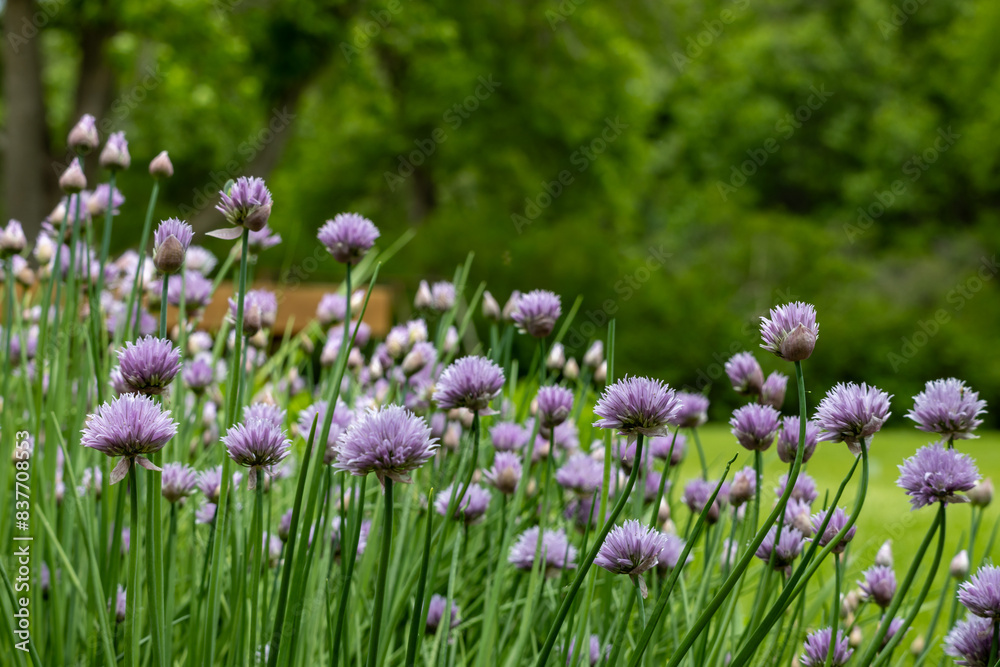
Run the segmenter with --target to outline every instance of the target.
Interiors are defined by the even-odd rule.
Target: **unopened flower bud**
[[[68,136],[68,145],[70,149],[79,154],[85,155],[96,149],[99,143],[99,138],[94,116],[85,113],[71,130]]]
[[[782,358],[792,362],[805,360],[811,355],[815,347],[816,341],[816,336],[814,331],[801,324],[794,328],[781,342],[779,348]]]
[[[263,350],[269,346],[270,340],[265,329],[258,330],[253,336],[249,337],[247,342],[256,349]]]
[[[20,222],[11,218],[6,227],[0,230],[0,257],[6,257],[19,254],[24,250],[27,244],[27,240]]]
[[[855,626],[851,632],[849,636],[849,644],[852,648],[856,648],[860,646],[863,640],[863,635],[861,630],[859,626]]]
[[[578,379],[580,370],[579,366],[574,358],[570,357],[566,362],[563,368],[563,375],[568,379],[574,381]]]
[[[975,487],[967,492],[967,496],[973,506],[980,507],[986,507],[991,503],[993,495],[993,487],[991,478],[987,477],[979,481]]]
[[[488,290],[483,293],[482,312],[485,319],[496,322],[500,320],[502,311],[498,303],[491,293]]]
[[[875,565],[888,567],[892,567],[893,563],[893,555],[891,545],[893,540],[889,539],[883,544],[877,553],[875,560]]]
[[[501,316],[504,321],[509,323],[513,321],[512,315],[517,309],[517,304],[520,297],[520,291],[514,290],[502,309]]]
[[[430,309],[433,300],[431,290],[426,280],[421,280],[415,297],[414,306],[419,310]]]
[[[347,363],[349,370],[356,371],[364,367],[364,358],[360,350],[356,347],[352,347],[348,355],[348,361]]]
[[[245,218],[244,227],[253,232],[258,232],[266,226],[271,212],[271,204],[269,203],[254,210]]]
[[[970,569],[970,560],[967,550],[962,549],[953,559],[950,566],[950,573],[952,577],[959,580],[963,580],[968,576]]]
[[[172,177],[174,173],[174,169],[171,161],[169,158],[167,151],[162,151],[149,163],[149,173],[154,179],[167,178]]]
[[[603,360],[597,368],[594,373],[594,381],[598,384],[604,384],[606,380],[607,376],[607,362]]]
[[[453,326],[447,330],[443,344],[443,350],[446,354],[450,354],[455,351],[459,341],[458,333],[456,328]]]
[[[453,451],[457,449],[459,445],[461,434],[461,429],[459,425],[455,423],[449,423],[442,439],[442,443],[445,448]]]
[[[860,604],[861,598],[857,589],[852,589],[843,596],[841,612],[841,617],[846,619],[852,616],[857,610]]]
[[[603,343],[599,340],[595,340],[588,349],[583,358],[583,365],[595,370],[601,365],[604,360],[603,357]]]
[[[59,181],[59,185],[62,190],[69,194],[75,194],[80,192],[87,187],[87,181],[80,164],[79,157],[74,159],[60,177]]]
[[[549,352],[546,364],[548,369],[554,371],[560,371],[566,363],[565,352],[563,345],[560,343],[555,343]]]
[[[176,274],[182,268],[185,254],[183,245],[177,237],[170,235],[164,241],[156,250],[153,261],[156,268],[159,272],[168,275]]]
[[[417,346],[408,353],[404,358],[402,364],[402,369],[405,375],[408,377],[422,370],[427,365],[427,360],[423,353],[423,346]]]
[[[115,132],[110,135],[100,155],[99,161],[101,166],[106,169],[113,171],[127,169],[130,165],[131,160],[128,149],[128,145],[123,132]]]
[[[255,336],[262,326],[262,312],[260,307],[254,303],[245,303],[245,309],[243,315],[243,334],[249,337]]]
[[[669,521],[671,517],[671,513],[669,504],[667,502],[666,498],[661,498],[661,501],[658,510],[657,518],[660,523],[665,523]]]

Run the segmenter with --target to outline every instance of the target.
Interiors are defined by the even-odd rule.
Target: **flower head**
[[[733,482],[730,486],[728,499],[730,504],[734,507],[738,507],[752,499],[756,494],[756,474],[754,468],[747,466],[734,474]]]
[[[346,316],[347,300],[347,296],[335,293],[325,293],[320,300],[316,312],[317,318],[322,325],[327,326],[333,324],[342,322]]]
[[[761,317],[760,330],[763,342],[761,347],[788,361],[802,361],[808,358],[813,351],[818,337],[818,327],[814,305],[799,302],[792,302],[770,310],[769,318]]]
[[[955,664],[970,667],[989,667],[993,629],[993,623],[988,619],[975,616],[971,616],[966,619],[958,622],[945,638],[945,653],[956,658],[962,658]]]
[[[655,459],[666,461],[671,466],[675,466],[681,463],[684,457],[686,450],[687,439],[682,433],[675,433],[668,436],[659,436],[650,439],[648,452]]]
[[[186,363],[182,371],[182,379],[185,385],[196,394],[201,395],[211,385],[214,380],[214,372],[211,355],[206,353],[201,353]]]
[[[135,342],[126,342],[124,349],[118,351],[119,369],[123,379],[130,391],[150,395],[160,395],[172,381],[180,369],[180,351],[169,340],[147,336]]]
[[[956,450],[945,448],[940,442],[920,448],[915,455],[905,460],[903,464],[898,466],[900,474],[897,484],[906,491],[914,510],[937,502],[946,504],[968,502],[968,498],[957,494],[961,491],[967,491],[973,488],[979,479],[979,472],[974,462],[968,455],[960,453]]]
[[[236,463],[250,468],[248,479],[249,488],[253,490],[256,486],[258,469],[267,471],[286,457],[289,452],[290,444],[283,429],[271,419],[255,417],[230,427],[222,438],[229,455]]]
[[[99,137],[94,116],[90,114],[84,114],[78,121],[71,130],[68,136],[68,147],[74,151],[83,154],[89,153],[95,149],[99,143]]]
[[[0,258],[4,258],[20,254],[25,248],[27,244],[27,240],[20,222],[14,219],[10,219],[5,227],[0,228]]]
[[[215,209],[222,213],[229,224],[239,228],[245,228],[251,231],[258,231],[266,225],[272,209],[272,197],[263,180],[256,177],[239,177],[228,192],[220,191],[220,202]],[[242,229],[223,229],[208,233],[211,236],[231,240],[239,237],[242,233]]]
[[[531,433],[517,423],[509,422],[500,422],[493,425],[490,429],[490,436],[495,450],[499,452],[504,451],[517,451],[524,447],[530,437]]]
[[[544,338],[550,335],[554,329],[555,323],[561,314],[561,302],[559,296],[550,291],[544,290],[535,290],[520,296],[511,317],[522,333],[527,333],[536,338]]]
[[[318,232],[318,238],[337,261],[350,265],[357,264],[361,259],[373,246],[380,233],[377,227],[368,219],[356,213],[341,213],[325,223]]]
[[[573,392],[561,386],[545,386],[538,390],[537,398],[538,416],[542,432],[547,432],[564,422],[571,412],[573,404]]]
[[[489,403],[499,395],[505,381],[502,369],[486,357],[466,356],[457,360],[447,367],[437,382],[433,399],[441,409],[467,408],[482,415],[495,414],[489,408]]]
[[[862,599],[873,602],[883,609],[889,606],[896,591],[896,580],[894,570],[889,566],[876,565],[864,571],[864,581],[857,581],[862,593]]]
[[[589,665],[593,667],[597,665],[601,658],[601,650],[599,636],[595,634],[591,634],[589,641]],[[576,639],[572,637],[567,653],[567,665],[573,664],[573,658]],[[609,644],[608,649],[611,649]]]
[[[787,375],[777,372],[772,372],[767,378],[763,384],[761,390],[761,402],[774,408],[780,410],[784,402],[788,379]]]
[[[795,458],[797,452],[800,435],[800,421],[798,416],[788,416],[783,418],[777,435],[776,448],[780,460],[785,463],[791,463]],[[814,421],[806,421],[805,447],[803,453],[802,463],[808,462],[815,451],[820,430]]]
[[[426,463],[433,455],[437,447],[437,439],[430,437],[430,429],[425,420],[416,416],[401,406],[389,405],[376,410],[371,410],[356,419],[342,436],[337,448],[335,468],[347,471],[361,477],[373,471],[383,485],[386,477],[394,481],[408,483],[410,479],[409,473]]]
[[[476,484],[471,484],[461,499],[456,499],[452,518],[463,520],[467,524],[472,524],[483,516],[488,508],[491,497],[489,491]],[[439,515],[446,516],[454,485],[449,485],[438,494],[435,503],[435,509]]]
[[[663,548],[659,555],[657,566],[659,570],[671,570],[677,566],[686,544],[684,539],[672,533],[662,533],[663,537]],[[690,562],[693,557],[689,555],[686,562]]]
[[[114,171],[126,169],[130,166],[131,159],[129,154],[127,141],[124,132],[114,132],[109,136],[101,153],[99,159],[100,165],[104,168]]]
[[[159,272],[166,274],[175,274],[182,268],[186,252],[193,238],[193,231],[191,226],[187,223],[175,218],[171,218],[161,222],[154,233],[154,264]]]
[[[709,405],[709,399],[705,396],[699,393],[683,392],[677,392],[677,398],[680,402],[680,406],[675,416],[671,421],[671,425],[686,428],[695,428],[702,425],[708,421],[707,412]]]
[[[826,547],[847,524],[849,517],[843,509],[838,506],[834,511],[822,535],[817,536],[821,547]],[[856,526],[852,526],[833,549],[833,553],[843,553],[847,545],[853,538],[856,532]],[[823,510],[812,516],[812,523],[813,531],[818,531],[826,517],[828,510]]]
[[[574,562],[577,555],[577,549],[570,545],[563,529],[543,531],[541,542],[541,555],[546,567],[546,574],[550,576],[560,569],[570,569],[575,568]],[[539,526],[533,526],[523,532],[512,546],[507,560],[520,570],[528,570],[532,568],[538,554],[539,538]]]
[[[168,152],[164,150],[157,154],[150,163],[148,169],[149,173],[154,179],[167,178],[172,177],[174,173],[174,169],[171,161],[168,155]]]
[[[432,634],[436,632],[444,617],[447,606],[446,598],[434,593],[428,605],[428,612],[426,622],[426,633]],[[449,627],[454,629],[460,622],[460,609],[456,603],[452,602],[449,615],[450,617]]]
[[[192,493],[195,487],[197,479],[194,469],[182,463],[171,462],[164,465],[161,480],[162,487],[161,493],[170,503],[176,503]]]
[[[123,457],[111,472],[110,484],[114,484],[124,478],[134,460],[147,469],[160,470],[144,456],[160,450],[177,433],[177,425],[170,417],[170,411],[162,411],[156,401],[142,394],[124,394],[101,406],[90,416],[82,433],[81,444],[101,452],[111,457]]]
[[[889,416],[889,402],[892,397],[881,390],[863,383],[859,385],[854,383],[839,383],[819,402],[814,419],[823,431],[818,437],[818,441],[844,442],[853,454],[861,453],[860,440],[870,444],[870,439],[881,427]]]
[[[1000,567],[987,565],[980,568],[968,581],[961,584],[958,596],[959,601],[974,615],[996,621],[1000,619]]]
[[[836,643],[832,642],[832,630],[829,626],[809,634],[804,643],[805,652],[801,657],[801,664],[805,667],[821,667],[827,664],[827,658],[830,653],[831,644],[833,644],[833,652],[832,667],[841,667],[846,664],[854,652],[850,647],[848,638],[843,636],[843,630],[838,630]]]
[[[980,400],[978,392],[972,391],[963,381],[953,378],[949,378],[926,382],[924,391],[914,397],[914,408],[905,416],[915,422],[918,429],[926,432],[939,433],[943,439],[967,439],[979,437],[972,432],[983,422],[978,416],[986,412],[986,400]]]
[[[555,480],[561,486],[578,494],[588,497],[601,486],[603,478],[603,465],[584,453],[576,453],[571,456],[564,465],[555,472]]]
[[[750,396],[758,396],[763,386],[764,380],[763,371],[754,356],[749,352],[742,352],[733,356],[725,363],[724,368],[732,384],[734,390],[741,395]]]
[[[732,428],[732,433],[742,446],[752,451],[766,451],[772,444],[779,429],[780,413],[770,405],[748,404],[737,409],[729,422]]]
[[[700,513],[704,511],[718,483],[697,478],[687,483],[681,499],[693,513]],[[706,523],[713,524],[718,521],[721,510],[720,498],[722,494],[721,489],[706,516]]]
[[[353,420],[354,414],[345,403],[338,401],[332,418],[327,440],[324,458],[324,464],[329,465],[333,463],[336,457],[337,444],[341,436]],[[321,435],[326,415],[327,402],[319,401],[302,410],[299,414],[297,422],[300,437],[308,439],[314,418],[316,422],[316,429],[314,437],[318,439]]]
[[[803,472],[797,476],[790,497],[810,505],[818,498],[818,492],[816,488],[815,480],[809,475]],[[783,495],[786,489],[788,474],[786,473],[779,478],[779,485],[774,489],[777,496]]]
[[[511,451],[498,451],[494,458],[492,467],[483,473],[484,479],[492,486],[508,496],[514,493],[522,475],[522,465],[519,457]]]
[[[282,239],[281,235],[274,232],[267,224],[259,230],[249,232],[248,247],[251,252],[259,252],[273,247],[281,243]]]
[[[627,574],[635,577],[656,566],[659,555],[665,546],[665,536],[654,529],[646,527],[636,520],[628,520],[623,525],[612,528],[600,549],[593,563],[615,574]],[[638,579],[641,593],[646,597],[644,579]]]
[[[775,540],[777,533],[777,527],[773,525],[754,554],[766,562],[770,562],[775,570],[784,570],[787,575],[791,572],[791,564],[797,556],[801,554],[804,544],[804,536],[798,529],[784,525],[775,545]]]
[[[675,417],[680,408],[680,403],[674,390],[664,383],[657,380],[641,377],[626,377],[605,388],[593,411],[600,419],[593,424],[602,428],[616,429],[620,434],[632,437],[640,434],[650,437],[667,435],[670,421]]]

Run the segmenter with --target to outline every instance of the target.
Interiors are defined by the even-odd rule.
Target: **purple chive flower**
[[[206,353],[202,353],[186,363],[182,371],[182,379],[184,383],[191,391],[197,395],[201,395],[211,385],[214,380],[214,370],[212,364],[212,356]]]
[[[341,436],[351,423],[354,416],[352,411],[343,402],[338,401],[331,423],[328,435],[324,457],[324,464],[329,465],[333,463],[336,457],[337,444]],[[300,436],[304,439],[308,439],[314,417],[316,420],[315,438],[320,438],[326,414],[326,403],[321,401],[311,405],[301,411],[297,422]]]
[[[147,336],[135,342],[126,342],[124,349],[118,351],[119,369],[123,380],[131,392],[149,395],[160,395],[172,381],[180,369],[180,351],[169,340]]]
[[[126,589],[119,584],[117,588],[115,600],[115,617],[116,623],[120,624],[124,622],[126,618],[127,604],[127,596]]]
[[[692,479],[685,487],[681,499],[693,513],[701,513],[708,503],[718,483],[700,479]],[[721,510],[720,498],[723,492],[721,490],[706,516],[706,523],[713,524],[718,521]]]
[[[197,524],[210,524],[214,521],[217,507],[217,504],[213,502],[205,502],[195,511],[195,519]]]
[[[350,265],[357,264],[361,259],[373,246],[380,233],[377,227],[368,219],[356,213],[341,213],[325,223],[318,232],[318,238],[337,261]]]
[[[887,629],[887,631],[881,642],[880,648],[885,648],[888,644],[899,631],[903,624],[903,619],[896,617],[891,620]],[[910,628],[906,628],[908,633]]]
[[[114,217],[120,214],[119,208],[125,202],[125,198],[117,188],[112,191],[109,184],[103,183],[96,186],[94,190],[86,200],[86,206],[88,214],[93,218],[97,218],[106,214],[109,209]]]
[[[766,451],[772,444],[779,429],[780,413],[770,405],[749,404],[736,409],[729,423],[732,428],[731,432],[742,446],[751,451]]]
[[[968,502],[968,498],[957,494],[961,491],[967,491],[973,488],[979,479],[979,472],[973,460],[967,455],[945,447],[940,442],[920,448],[913,457],[906,459],[902,465],[897,466],[901,474],[896,484],[904,489],[910,498],[912,508],[917,509],[938,502],[943,504]]]
[[[582,453],[576,453],[571,456],[564,465],[555,472],[555,480],[561,486],[583,496],[589,497],[601,486],[603,478],[603,465],[586,454]]]
[[[655,459],[663,461],[669,461],[669,466],[676,466],[682,461],[686,450],[686,437],[682,434],[676,433],[671,435],[651,438],[649,444],[649,454]]]
[[[880,430],[889,415],[889,401],[893,397],[880,390],[863,383],[859,385],[854,383],[839,383],[819,402],[814,419],[823,431],[818,437],[818,441],[833,442],[843,442],[848,445],[849,450],[856,455],[861,452],[860,441],[864,440],[869,446],[871,437]]]
[[[542,433],[548,433],[553,428],[563,423],[569,415],[572,409],[574,395],[570,390],[559,386],[548,386],[538,389],[537,400],[538,416]]]
[[[872,601],[884,610],[889,606],[896,591],[896,578],[893,569],[889,566],[876,565],[864,571],[864,580],[857,582],[861,590],[863,600]]]
[[[709,399],[702,394],[687,392],[677,392],[677,398],[680,402],[680,407],[676,415],[671,421],[671,425],[686,428],[696,428],[707,422],[707,412],[709,405]]]
[[[561,302],[559,296],[550,291],[544,290],[535,290],[520,296],[511,317],[516,324],[520,332],[528,334],[536,338],[545,338],[551,334],[557,320],[561,314]]]
[[[509,496],[515,492],[522,475],[522,465],[519,457],[514,453],[507,451],[500,451],[495,455],[492,468],[483,473],[484,478],[492,487]]]
[[[429,366],[433,366],[437,359],[437,350],[434,345],[426,341],[419,341],[414,344],[403,360],[400,366],[405,376],[409,377],[415,375]]]
[[[402,406],[390,405],[377,410],[372,409],[356,419],[342,436],[338,444],[334,467],[358,476],[374,472],[383,486],[386,477],[396,482],[410,483],[409,473],[426,463],[433,455],[438,446],[437,439],[430,437],[430,429],[424,419],[416,416]]]
[[[472,524],[483,516],[488,508],[491,496],[488,490],[476,484],[472,484],[460,500],[456,498],[456,505],[453,511],[453,518],[463,520],[465,524]],[[449,485],[438,494],[435,503],[435,509],[439,515],[446,516],[448,506],[453,490],[453,485]]]
[[[280,520],[277,535],[282,542],[287,542],[291,531],[291,525],[293,514],[293,509],[289,508],[282,516]],[[335,518],[339,521],[339,516]]]
[[[780,410],[784,401],[788,379],[786,375],[776,372],[772,372],[767,378],[763,384],[761,390],[761,402],[774,408]]]
[[[157,402],[147,396],[139,394],[124,394],[99,407],[89,418],[82,432],[81,445],[97,450],[110,457],[123,457],[111,472],[110,483],[115,484],[126,476],[133,461],[150,470],[160,470],[144,456],[159,451],[177,433],[177,425],[170,417],[170,411],[162,411]]]
[[[334,324],[342,322],[346,316],[347,300],[347,296],[335,293],[326,293],[321,298],[316,311],[317,318],[324,327]]]
[[[267,403],[257,402],[243,408],[243,420],[248,421],[255,419],[261,419],[269,421],[279,428],[283,427],[285,421],[286,413],[283,409],[276,405]]]
[[[597,665],[601,658],[601,652],[600,641],[598,635],[592,634],[589,640],[589,663],[591,667]],[[567,665],[573,664],[573,659],[576,639],[572,637],[567,653]]]
[[[626,377],[606,388],[594,408],[594,414],[601,418],[592,425],[603,428],[616,429],[621,435],[627,435],[631,439],[640,434],[649,437],[668,435],[670,421],[675,418],[680,408],[680,403],[674,390],[661,381],[642,377]]]
[[[732,384],[734,390],[739,394],[747,396],[759,396],[764,382],[763,372],[758,362],[750,352],[742,352],[733,356],[725,363],[724,368]]]
[[[684,539],[672,533],[662,533],[663,537],[663,548],[659,555],[657,566],[660,571],[672,570],[679,563],[680,557],[686,545],[686,543]],[[693,558],[689,554],[688,563]]]
[[[446,281],[440,281],[433,284],[430,289],[430,308],[437,312],[445,312],[451,309],[455,303],[456,293],[454,284]]]
[[[636,520],[629,520],[612,529],[600,548],[594,564],[603,568],[614,574],[628,574],[634,578],[657,565],[659,555],[665,546],[665,537],[654,529],[646,527]],[[640,576],[638,580],[641,594],[645,598],[647,594],[644,580]]]
[[[777,533],[777,526],[772,526],[755,553],[757,557],[766,562],[770,562],[774,569],[783,571],[787,574],[791,574],[791,564],[797,556],[801,554],[804,544],[804,535],[794,527],[784,526],[776,546],[775,541]]]
[[[798,416],[788,416],[783,418],[777,438],[776,447],[779,458],[782,462],[791,463],[795,458],[798,446],[800,434],[800,422]],[[809,462],[815,450],[820,430],[814,421],[806,421],[806,435],[802,463]]]
[[[288,455],[291,443],[286,437],[284,430],[271,419],[255,417],[230,427],[222,438],[230,458],[238,464],[249,468],[248,488],[255,489],[257,481],[258,470],[268,471]]]
[[[435,634],[444,617],[447,604],[446,598],[435,593],[431,598],[428,607],[428,612],[426,622],[426,634]],[[450,620],[449,627],[454,629],[460,622],[460,609],[456,603],[452,602],[450,613]]]
[[[237,239],[242,233],[242,227],[252,231],[259,231],[266,225],[272,209],[272,197],[263,180],[256,177],[239,177],[228,192],[220,192],[220,202],[215,209],[222,213],[229,224],[237,228],[211,231],[208,235],[229,240]]]
[[[154,252],[153,256],[154,266],[163,274],[171,275],[177,273],[182,268],[187,250],[193,238],[193,228],[187,223],[175,218],[170,218],[161,222],[154,233]]]
[[[124,132],[114,132],[109,136],[99,157],[99,162],[102,167],[114,171],[122,169],[127,169],[130,165],[131,159],[129,154],[127,141]]]
[[[1000,567],[987,565],[980,568],[968,581],[961,584],[958,596],[959,601],[974,615],[996,621],[1000,619]]]
[[[168,282],[168,288],[167,303],[180,308],[182,291],[184,298],[184,306],[186,314],[192,314],[205,307],[211,302],[213,285],[212,281],[206,278],[198,271],[189,270],[184,272],[183,279],[181,275],[170,275]]]
[[[963,381],[953,378],[926,382],[924,391],[914,397],[914,408],[905,416],[915,422],[918,430],[940,434],[943,440],[978,438],[973,432],[983,421],[978,417],[986,411],[986,400],[980,400],[978,392],[972,391]]]
[[[818,537],[819,543],[821,547],[827,546],[834,538],[847,524],[849,517],[843,509],[839,507],[834,510],[834,512],[822,535]],[[833,553],[839,554],[844,552],[846,546],[853,538],[856,532],[856,526],[852,526],[841,541],[833,548]],[[818,531],[826,517],[827,510],[823,510],[812,516],[812,522],[813,532]]]
[[[747,466],[741,470],[736,472],[729,490],[729,503],[734,507],[738,507],[752,499],[756,494],[756,474],[754,468]]]
[[[67,142],[70,149],[83,154],[91,153],[99,144],[99,137],[95,119],[91,114],[84,114],[73,127],[69,133]]]
[[[789,526],[798,530],[802,533],[804,537],[812,537],[812,532],[811,507],[807,502],[794,498],[790,498],[786,506],[785,513],[782,519],[783,525]]]
[[[496,414],[488,408],[489,403],[499,395],[503,387],[505,379],[502,369],[486,357],[466,356],[457,360],[447,367],[438,380],[433,396],[433,401],[442,409],[467,408],[481,415]]]
[[[210,275],[216,265],[218,260],[213,253],[201,246],[190,246],[187,251],[185,264],[188,270],[198,272],[204,276]]]
[[[282,239],[281,235],[276,233],[266,224],[259,230],[250,232],[248,240],[248,249],[252,252],[260,252],[275,246],[281,243]]]
[[[172,462],[164,465],[161,480],[162,487],[161,492],[168,502],[175,503],[182,500],[193,492],[197,481],[196,473],[192,467],[180,463]]]
[[[799,500],[810,505],[818,498],[818,493],[814,479],[806,473],[801,473],[796,479],[790,498]],[[785,492],[788,475],[784,473],[779,479],[779,483],[775,490],[775,494],[780,496]]]
[[[0,257],[7,257],[20,254],[25,248],[27,244],[27,240],[20,222],[14,219],[10,219],[5,227],[0,228]]]
[[[956,658],[962,658],[955,664],[970,667],[987,667],[990,658],[993,629],[993,624],[989,619],[971,616],[966,619],[958,622],[945,638],[945,653]]]
[[[545,563],[547,576],[554,576],[557,570],[575,568],[575,561],[577,554],[576,548],[570,545],[563,529],[556,530],[545,530],[542,535],[541,546],[541,557]],[[532,568],[538,553],[537,549],[539,540],[539,526],[533,526],[522,533],[511,548],[509,553],[508,561],[520,570],[528,570]]]
[[[804,643],[805,653],[801,656],[800,660],[803,667],[823,667],[826,663],[830,651],[832,635],[832,628],[826,627],[809,634]],[[832,667],[841,667],[846,664],[854,652],[850,647],[848,638],[843,636],[843,630],[837,630],[837,640],[833,647]]]
[[[761,347],[788,361],[803,361],[812,354],[818,337],[818,327],[814,305],[798,302],[792,302],[770,310],[769,318],[761,317],[760,331],[763,342]]]

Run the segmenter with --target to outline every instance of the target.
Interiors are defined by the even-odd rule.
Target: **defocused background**
[[[3,6],[3,213],[34,231],[59,200],[56,178],[67,163],[66,134],[83,112],[95,115],[103,140],[110,131],[126,131],[134,164],[118,181],[127,201],[115,227],[118,251],[137,242],[150,186],[146,163],[167,148],[177,171],[162,189],[156,217],[182,216],[202,232],[219,225],[215,194],[227,179],[245,174],[265,177],[275,198],[271,225],[286,241],[264,254],[257,275],[279,282],[340,280],[335,263],[323,260],[314,233],[327,217],[351,209],[372,218],[387,244],[412,227],[418,233],[380,274],[405,314],[419,279],[447,279],[473,250],[472,285],[484,280],[502,304],[512,289],[548,288],[562,295],[565,312],[579,294],[584,303],[566,342],[575,355],[617,318],[616,373],[640,372],[692,387],[711,385],[714,417],[724,418],[737,400],[721,371],[724,360],[741,349],[757,350],[767,372],[780,366],[758,348],[756,321],[772,305],[794,299],[815,302],[821,324],[820,345],[805,369],[816,400],[835,380],[867,380],[896,395],[894,420],[900,420],[925,380],[954,375],[968,381],[993,406],[1000,404],[998,253],[1000,231],[1000,4],[989,0],[730,0],[479,2],[399,0],[352,2],[237,0],[7,0]],[[199,237],[220,256],[228,246]]]

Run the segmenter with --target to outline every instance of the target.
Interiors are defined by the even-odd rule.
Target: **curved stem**
[[[379,646],[378,641],[381,627],[381,620],[384,603],[387,571],[390,565],[390,557],[392,533],[393,500],[392,495],[393,483],[391,478],[386,477],[384,484],[384,502],[385,506],[381,553],[376,585],[374,607],[370,632],[367,667],[374,667],[379,664],[378,657]]]
[[[621,495],[586,557],[582,562],[579,570],[567,594],[561,603],[547,636],[536,664],[537,667],[543,667],[546,663],[554,645],[573,599],[578,591],[605,539],[628,500],[629,495],[634,487],[640,465],[634,465]],[[643,443],[643,435],[638,433],[635,458],[636,462],[641,461]]]

